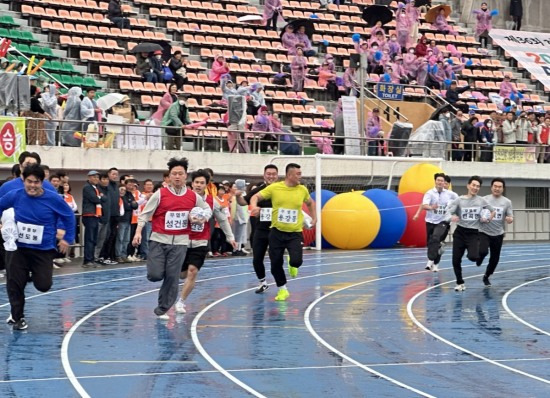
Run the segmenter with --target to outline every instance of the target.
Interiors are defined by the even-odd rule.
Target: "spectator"
[[[396,34],[392,34],[388,43],[388,47],[389,53],[391,59],[394,60],[396,56],[401,55],[402,49],[402,48],[397,40],[397,36]]]
[[[139,185],[137,180],[133,178],[125,180],[126,191],[131,194],[135,202],[137,202],[138,207],[132,210],[132,214],[130,224],[130,237],[135,235],[140,209],[142,209],[147,201],[147,199],[141,193],[138,189]],[[138,248],[134,247],[131,242],[128,242],[127,249],[126,251],[128,260],[133,261],[138,261],[141,259],[137,257],[137,252]],[[143,235],[143,228],[142,230],[142,237]]]
[[[526,112],[522,112],[519,117],[519,118],[516,122],[516,144],[524,145],[528,145],[528,136],[532,131],[531,122],[528,120]]]
[[[544,122],[539,125],[536,137],[537,147],[537,158],[539,163],[548,163],[549,159],[550,151],[548,150],[550,143],[550,116],[545,116]]]
[[[142,240],[140,244],[138,250],[138,255],[140,259],[144,261],[147,260],[148,252],[148,244],[149,240],[152,230],[152,225],[150,220],[144,226],[142,230]],[[143,189],[142,196],[144,201],[139,207],[140,214],[147,202],[150,198],[154,192],[154,184],[152,180],[146,179],[143,184]]]
[[[291,63],[291,72],[292,86],[292,90],[296,92],[301,92],[304,88],[304,82],[306,74],[307,64],[307,59],[303,55],[303,49],[299,47],[296,51],[296,55],[293,59]]]
[[[511,82],[511,78],[510,75],[505,75],[504,78],[503,82],[501,83],[500,88],[499,94],[503,99],[510,98],[510,96],[513,92],[516,96],[518,92],[518,91],[513,85]]]
[[[105,260],[100,256],[102,247],[109,235],[110,214],[109,191],[109,176],[105,173],[99,174],[99,184],[94,185],[98,190],[99,195],[102,199],[101,204],[101,216],[98,217],[98,226],[97,239],[93,255],[94,261],[100,265],[106,265]],[[84,212],[84,203],[83,205],[83,214]]]
[[[81,110],[80,111],[82,120],[86,122],[98,121],[97,113],[101,111],[96,102],[94,98],[96,93],[94,89],[89,89],[86,95],[81,102],[80,106]],[[91,123],[82,123],[82,131],[86,133],[88,126]]]
[[[131,262],[127,257],[127,248],[130,241],[130,223],[132,216],[132,210],[137,209],[138,205],[133,196],[129,191],[128,193],[126,186],[119,186],[119,192],[120,196],[119,203],[119,211],[118,226],[116,238],[116,261],[119,263],[126,263]]]
[[[247,109],[247,114],[254,116],[257,115],[258,111],[261,106],[266,106],[265,98],[263,92],[263,85],[259,83],[253,83],[250,88],[250,98]]]
[[[491,119],[486,119],[483,123],[483,125],[480,130],[480,143],[481,141],[480,150],[480,162],[493,162],[493,147],[496,143],[496,139],[494,127],[493,123]]]
[[[416,80],[419,63],[416,56],[414,47],[410,47],[407,53],[403,54],[403,66],[407,77],[412,81]]]
[[[47,141],[47,146],[55,146],[56,142],[55,136],[58,125],[58,122],[53,120],[57,119],[58,111],[59,106],[58,105],[57,90],[55,84],[49,84],[44,87],[44,91],[42,95],[42,106],[46,114],[49,115],[50,120],[45,122]]]
[[[464,144],[464,152],[463,161],[470,161],[474,160],[474,144],[477,140],[478,134],[478,129],[476,125],[479,121],[478,117],[472,116],[467,121],[463,123],[462,127],[462,131]]]
[[[408,44],[409,35],[410,27],[410,21],[407,15],[404,3],[398,2],[398,8],[396,12],[396,19],[397,41],[401,48],[403,49],[407,48]]]
[[[458,35],[458,32],[452,29],[452,27],[448,24],[446,15],[445,14],[445,9],[441,8],[437,17],[432,25],[432,28],[440,32],[445,34]]]
[[[473,12],[476,16],[476,25],[475,34],[476,40],[480,41],[483,47],[487,47],[487,35],[492,28],[492,18],[495,13],[488,10],[487,2],[482,2],[480,10],[474,10]]]
[[[232,220],[232,228],[234,236],[238,246],[236,250],[231,254],[234,256],[245,256],[249,253],[243,248],[247,242],[247,226],[249,218],[248,211],[248,206],[243,206],[238,204],[235,199],[235,209],[234,216]],[[232,183],[231,193],[233,198],[238,191],[236,185]]]
[[[266,28],[269,29],[271,28],[272,30],[277,31],[277,24],[279,15],[282,13],[282,7],[281,0],[266,0],[264,7],[263,13],[263,17]]]
[[[451,142],[452,140],[451,116],[451,112],[448,108],[445,112],[441,112],[439,116],[439,121],[442,125],[445,133],[445,141],[447,142]]]
[[[415,48],[415,55],[418,57],[424,57],[427,55],[428,47],[427,42],[427,38],[424,36],[422,36],[419,41]]]
[[[536,134],[538,130],[538,127],[539,123],[537,119],[536,115],[533,111],[528,114],[528,119],[531,125],[531,127],[528,134],[528,144],[532,144],[536,143]]]
[[[227,106],[227,101],[230,96],[246,96],[249,91],[248,87],[242,85],[236,88],[234,84],[230,79],[230,75],[226,75],[221,79],[222,99],[221,105]]]
[[[318,84],[319,87],[323,88],[327,88],[327,86],[329,82],[330,81],[334,82],[336,77],[336,74],[331,72],[329,66],[327,62],[324,62],[319,69]]]
[[[358,97],[359,93],[357,89],[357,85],[355,81],[356,79],[356,68],[351,65],[345,70],[343,77],[344,87],[345,87],[347,92],[345,93],[349,96],[354,96]]]
[[[118,168],[112,167],[107,174],[109,179],[108,192],[107,191],[108,200],[107,204],[109,207],[109,234],[106,239],[100,253],[100,257],[103,258],[103,263],[106,265],[114,265],[118,263],[115,261],[115,250],[117,233],[118,221],[120,214],[120,196],[118,188]]]
[[[272,145],[276,141],[276,137],[271,134],[274,130],[269,114],[267,106],[261,106],[258,111],[258,113],[255,118],[254,123],[252,127],[252,131],[257,132],[263,132],[265,133],[260,135],[261,142],[260,143],[260,149],[261,151],[270,153],[274,152]]]
[[[510,15],[512,18],[514,22],[514,27],[513,29],[518,31],[521,30],[522,19],[523,15],[523,7],[522,0],[511,0],[510,3]]]
[[[88,180],[83,189],[82,196],[82,221],[84,225],[84,257],[82,267],[86,268],[94,266],[95,254],[96,246],[98,238],[99,221],[102,216],[103,204],[107,202],[107,198],[99,189],[99,172],[91,170],[88,174]]]
[[[166,112],[162,120],[162,126],[172,126],[165,129],[166,137],[167,135],[166,149],[171,150],[179,150],[181,146],[182,129],[186,125],[191,123],[187,106],[186,105],[186,95],[181,92],[178,96],[178,100],[172,104]]]
[[[301,25],[303,26],[299,26],[297,32],[295,32],[295,35],[298,42],[297,45],[302,45],[304,52],[305,57],[314,56],[316,53],[312,48],[311,42],[310,42],[309,38],[305,32],[305,26]]]
[[[149,57],[149,63],[152,73],[154,73],[156,77],[156,82],[160,83],[164,82],[164,62],[162,58],[162,51],[160,50],[156,50],[158,51],[154,51],[153,55]]]
[[[62,146],[81,147],[81,140],[79,140],[74,137],[74,133],[81,130],[81,101],[80,96],[82,95],[82,91],[80,87],[73,87],[69,89],[65,106],[65,110],[63,116],[64,121],[61,128],[62,135],[61,139]]]
[[[296,46],[299,42],[298,38],[294,32],[294,27],[291,25],[287,25],[281,39],[283,47],[287,49],[288,51],[288,55],[296,55]]]
[[[515,120],[514,122],[514,113],[508,112],[506,115],[506,119],[503,124],[503,144],[516,144],[516,135],[517,125]]]
[[[406,13],[409,20],[409,40],[407,45],[413,45],[418,42],[419,28],[419,22],[421,13],[419,9],[415,5],[415,1],[411,0],[405,7]]]
[[[110,0],[108,7],[108,19],[120,29],[130,29],[130,24],[129,19],[124,17],[121,7],[120,0]]]
[[[44,119],[50,120],[50,116],[46,114],[41,105],[40,99],[41,95],[40,90],[35,86],[30,86],[30,92],[31,96],[30,101],[30,110],[22,113],[22,116],[27,117],[26,127],[27,143],[35,145],[45,145],[47,142],[47,138]]]
[[[209,73],[209,79],[214,82],[217,83],[220,81],[221,77],[229,73],[230,70],[224,57],[222,54],[216,55],[216,57],[212,65],[212,67]]]
[[[184,84],[187,84],[188,81],[186,69],[187,58],[183,56],[181,51],[178,50],[174,52],[172,57],[168,62],[168,66],[172,72],[175,83],[176,81],[177,90],[181,90]]]
[[[381,128],[381,120],[379,116],[379,109],[375,107],[369,115],[366,125],[366,135],[369,139],[368,144],[368,156],[378,156],[378,151],[379,139],[383,137],[383,132]]]
[[[78,207],[76,201],[71,193],[71,188],[69,183],[63,183],[62,187],[63,193],[62,195],[65,201],[69,206],[74,213],[78,213]]]
[[[146,82],[158,83],[157,75],[153,72],[148,54],[146,53],[142,53],[137,55],[136,60],[137,58],[136,70],[136,74],[142,76]]]
[[[463,158],[463,152],[461,149],[463,148],[461,130],[462,132],[462,123],[463,113],[460,109],[456,113],[455,117],[453,117],[451,121],[452,139],[453,144],[452,145],[452,161],[461,161]]]
[[[471,89],[469,85],[461,88],[457,88],[457,82],[453,80],[447,90],[445,95],[445,99],[452,105],[456,107],[461,109],[463,112],[467,112],[469,106],[462,101],[461,101],[459,95]]]
[[[172,104],[177,101],[177,84],[170,84],[168,87],[168,91],[164,94],[160,102],[159,106],[157,110],[151,117],[151,118],[157,126],[161,126],[162,120],[165,114]]]

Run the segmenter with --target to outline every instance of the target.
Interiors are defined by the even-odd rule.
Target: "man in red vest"
[[[133,245],[137,247],[141,242],[143,226],[152,219],[152,231],[149,244],[149,254],[147,260],[147,277],[151,282],[162,281],[162,285],[159,291],[158,304],[154,311],[160,320],[169,320],[167,312],[177,301],[179,277],[182,261],[185,257],[190,238],[192,223],[200,225],[208,221],[212,214],[210,207],[199,195],[186,187],[188,161],[185,157],[181,159],[173,158],[168,161],[169,179],[169,185],[160,189],[152,195],[138,218],[138,225],[133,240]],[[202,209],[199,217],[192,215],[192,210],[197,207]]]
[[[207,222],[200,224],[191,223],[191,227],[190,242],[182,268],[181,278],[185,280],[182,290],[180,299],[176,302],[175,309],[176,313],[186,313],[185,301],[195,286],[196,277],[204,262],[208,252],[208,242],[211,236],[211,224]],[[191,181],[193,190],[206,202],[212,211],[212,213],[226,237],[227,242],[229,243],[236,249],[237,247],[228,218],[224,210],[218,202],[214,200],[213,196],[205,193],[210,179],[210,174],[205,170],[200,169],[191,174]]]

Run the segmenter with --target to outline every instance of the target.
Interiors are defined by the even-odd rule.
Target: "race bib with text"
[[[165,230],[182,230],[188,228],[188,221],[189,211],[168,211],[165,216]]]
[[[44,227],[39,225],[28,224],[20,222],[17,222],[18,232],[18,242],[28,244],[40,245],[42,243]]]

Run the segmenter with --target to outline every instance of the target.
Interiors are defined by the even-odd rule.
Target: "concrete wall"
[[[550,19],[550,2],[547,0],[523,0],[523,9],[524,13],[523,17],[521,31],[550,32],[550,25],[548,22]],[[479,9],[482,2],[487,2],[489,10],[498,9],[500,13],[498,17],[493,20],[493,26],[497,28],[505,29],[505,21],[509,20],[509,0],[462,0],[462,14],[460,22],[467,23],[473,27],[476,22],[475,16],[472,14],[472,10]]]

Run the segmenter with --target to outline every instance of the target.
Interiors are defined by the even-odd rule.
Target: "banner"
[[[20,153],[26,150],[26,131],[25,118],[13,117],[0,117],[0,145],[1,149],[0,154],[0,163],[17,163]]]
[[[536,154],[536,146],[531,146],[526,147],[524,146],[518,147],[512,146],[495,146],[493,154],[493,161],[497,163],[537,163]]]
[[[545,86],[550,86],[550,33],[530,32],[507,30],[497,29],[493,29],[488,33],[494,42],[494,45],[498,45],[506,51],[541,82]]]
[[[342,113],[344,126],[345,144],[345,155],[361,155],[361,143],[360,139],[348,138],[346,137],[360,137],[357,107],[357,98],[353,96],[341,96],[342,104]]]

